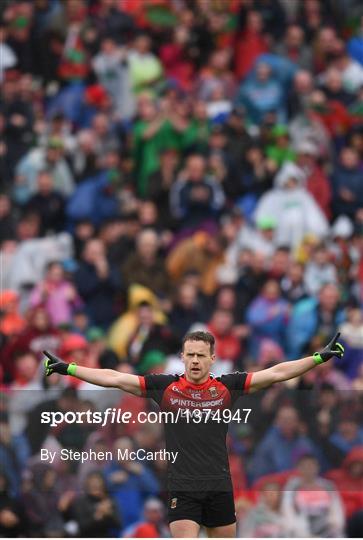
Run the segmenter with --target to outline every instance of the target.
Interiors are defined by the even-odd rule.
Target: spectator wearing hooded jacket
[[[328,471],[326,476],[329,480],[333,481],[341,495],[345,508],[345,513],[348,518],[352,516],[356,512],[362,509],[363,505],[363,493],[361,489],[361,485],[363,480],[363,445],[351,449],[344,459],[341,467]]]
[[[281,82],[276,76],[269,65],[265,62],[259,61],[256,67],[256,74],[241,85],[236,103],[245,107],[248,119],[253,125],[260,125],[269,113],[274,113],[278,123],[283,124],[286,122],[287,111],[286,111],[284,90]]]
[[[304,188],[305,174],[303,170],[293,163],[286,162],[275,177],[274,188],[265,193],[260,199],[255,212],[255,220],[257,221],[266,217],[275,219],[277,224],[276,235],[276,240],[278,244],[293,247],[298,245],[306,234],[311,233],[315,234],[319,238],[324,238],[328,232],[328,223],[324,215],[313,198]]]
[[[306,189],[313,197],[315,201],[323,212],[326,218],[330,219],[332,214],[331,209],[332,189],[328,178],[324,170],[323,166],[319,161],[319,151],[317,146],[309,140],[300,140],[294,149],[297,155],[296,163],[304,172],[306,176]]]

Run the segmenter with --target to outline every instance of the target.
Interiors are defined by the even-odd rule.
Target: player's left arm
[[[288,380],[300,376],[314,368],[318,365],[330,360],[334,355],[341,359],[344,353],[344,348],[338,341],[340,333],[337,333],[334,337],[321,352],[317,352],[312,356],[292,361],[288,361],[277,364],[270,368],[253,373],[251,375],[249,390],[250,393],[260,389],[268,387],[274,383]]]

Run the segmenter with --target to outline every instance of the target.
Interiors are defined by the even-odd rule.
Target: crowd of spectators
[[[161,425],[63,425],[53,428],[39,422],[41,411],[84,411],[118,407],[136,412],[153,406],[146,401],[55,374],[45,379],[42,362],[44,348],[81,365],[139,374],[183,371],[179,355],[181,339],[187,330],[208,329],[216,336],[215,375],[237,370],[254,371],[315,352],[339,329],[346,351],[343,359],[327,363],[296,380],[244,398],[243,406],[253,409],[247,424],[231,424],[228,441],[240,537],[362,536],[363,502],[363,12],[361,0],[2,0],[0,4],[0,253],[1,265],[0,320],[1,359],[0,372],[0,536],[168,537],[165,515],[165,462],[41,463],[40,449],[162,449],[163,437]]]

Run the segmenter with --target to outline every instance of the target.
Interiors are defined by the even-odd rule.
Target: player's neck
[[[194,380],[188,377],[187,373],[184,373],[185,380],[190,383],[196,385],[202,385],[209,380],[210,375],[209,374],[209,373],[204,377],[201,379],[197,381]]]

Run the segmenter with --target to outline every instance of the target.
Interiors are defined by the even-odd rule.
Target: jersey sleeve
[[[170,384],[176,380],[176,376],[172,375],[156,374],[148,374],[143,376],[139,376],[139,380],[143,398],[144,397],[150,398],[160,404],[165,390]]]
[[[232,405],[241,395],[248,393],[250,384],[251,383],[252,373],[242,372],[236,372],[230,374],[222,375],[220,378],[221,383],[225,385],[228,389],[231,395],[232,401]]]

